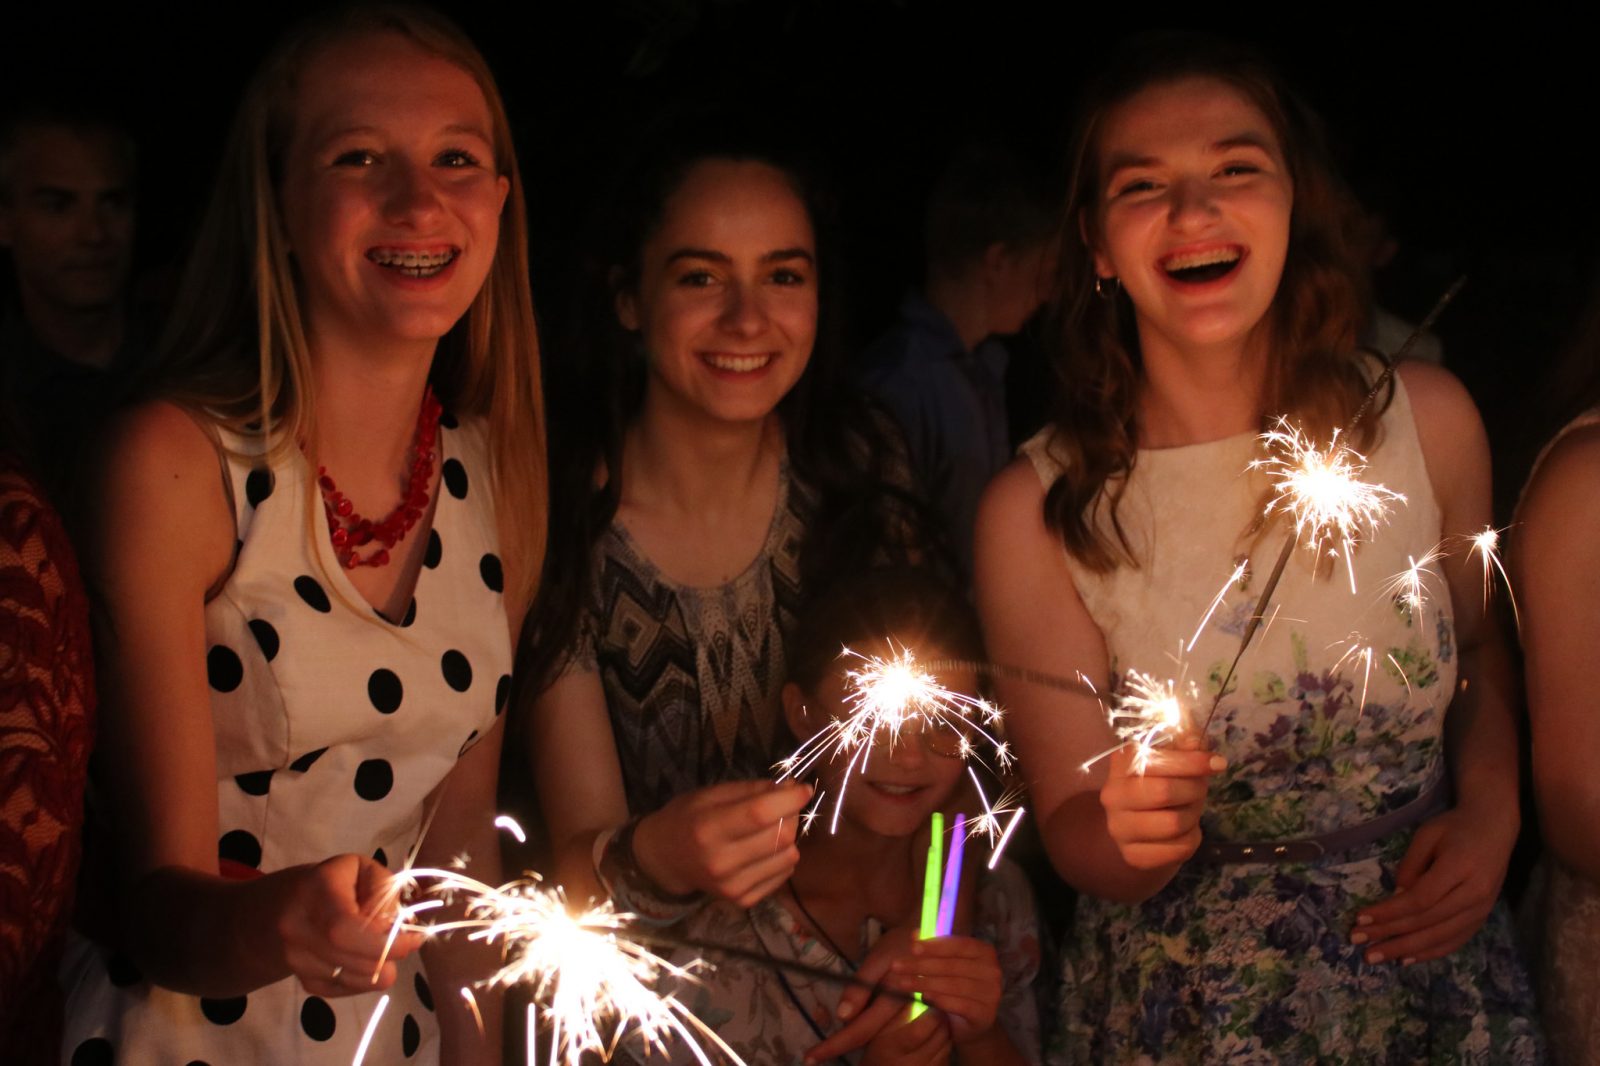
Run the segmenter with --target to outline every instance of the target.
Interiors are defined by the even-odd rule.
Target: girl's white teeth
[[[908,795],[919,790],[920,786],[904,785],[894,785],[878,782],[873,782],[873,787],[881,791],[894,795]]]
[[[720,370],[738,372],[748,372],[760,369],[771,361],[771,355],[733,355],[721,353],[708,353],[703,357],[713,367]]]
[[[1213,249],[1215,250],[1175,255],[1165,260],[1162,264],[1167,271],[1190,269],[1224,263],[1231,263],[1239,259],[1241,254],[1237,249]]]
[[[457,251],[451,250],[432,253],[383,249],[378,249],[369,253],[368,258],[378,265],[397,270],[410,276],[421,277],[431,276],[438,273],[456,257]]]

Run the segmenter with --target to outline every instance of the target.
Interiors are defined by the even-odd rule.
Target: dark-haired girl
[[[797,858],[793,834],[809,788],[770,783],[771,766],[792,744],[779,707],[788,638],[804,591],[837,560],[903,553],[910,525],[902,516],[904,454],[878,440],[880,423],[838,401],[822,293],[833,283],[813,199],[798,170],[750,148],[691,143],[656,158],[626,183],[600,269],[605,294],[593,360],[611,373],[598,387],[612,414],[556,464],[587,524],[557,530],[549,591],[533,630],[534,678],[544,682],[531,729],[537,786],[565,881],[602,889],[628,909],[670,921],[710,894],[749,905],[785,883]]]
[[[1138,771],[1126,749],[1080,773],[1078,765],[1114,743],[1099,705],[1011,684],[1001,691],[1055,868],[1082,892],[1066,954],[1058,1061],[1533,1061],[1541,1054],[1524,975],[1495,902],[1518,828],[1515,737],[1503,640],[1489,619],[1462,539],[1489,524],[1488,450],[1475,406],[1456,380],[1432,367],[1407,365],[1345,439],[1371,460],[1365,476],[1403,494],[1385,523],[1338,561],[1301,549],[1290,561],[1270,605],[1275,616],[1230,675],[1229,667],[1284,536],[1282,524],[1258,522],[1268,485],[1247,467],[1265,454],[1258,437],[1272,416],[1290,414],[1319,442],[1353,420],[1381,365],[1355,353],[1362,285],[1347,246],[1347,205],[1318,150],[1313,120],[1255,58],[1219,43],[1188,38],[1139,41],[1092,92],[1076,144],[1062,271],[1061,413],[990,490],[979,520],[977,562],[980,610],[996,658],[1093,679],[1101,691],[1118,692],[1131,669],[1196,685],[1191,733]],[[1395,596],[1386,581],[1442,543],[1452,554],[1428,563],[1422,602]],[[1197,640],[1190,639],[1209,602],[1241,560],[1249,563]]]

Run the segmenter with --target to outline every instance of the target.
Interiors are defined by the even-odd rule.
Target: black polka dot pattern
[[[128,957],[119,950],[112,953],[105,962],[109,980],[114,987],[125,988],[139,983],[143,979],[141,973]]]
[[[302,575],[294,579],[293,586],[296,592],[307,605],[320,613],[328,614],[331,610],[331,603],[325,591],[317,580],[308,575]]]
[[[280,647],[279,635],[274,627],[267,621],[260,619],[251,619],[248,624],[251,631],[264,657],[269,663],[273,661],[277,655]]]
[[[210,686],[218,692],[231,692],[238,688],[243,678],[243,665],[238,655],[231,649],[222,644],[212,645],[207,654],[207,673]]]
[[[447,429],[454,430],[459,428],[459,422],[456,416],[449,411],[445,411],[440,414],[439,424]]]
[[[322,997],[310,996],[304,1001],[300,1013],[300,1024],[303,1032],[311,1039],[320,1042],[325,1042],[333,1037],[336,1027],[336,1016],[331,1006]]]
[[[274,771],[270,770],[265,770],[236,775],[234,779],[238,787],[248,795],[259,797],[268,794]]]
[[[227,1026],[236,1022],[245,1015],[248,1003],[246,995],[223,999],[200,998],[200,1009],[207,1020],[219,1026]]]
[[[452,649],[444,653],[441,659],[441,669],[446,683],[456,692],[465,692],[470,688],[472,680],[471,666],[464,654],[457,650]]]
[[[275,479],[270,469],[263,467],[258,467],[250,472],[246,479],[245,486],[246,498],[251,507],[259,507],[261,503],[271,495],[275,485]]]
[[[318,759],[326,752],[327,748],[323,747],[307,753],[294,760],[290,765],[290,769],[296,772],[303,773],[307,772]]]
[[[400,707],[403,696],[403,687],[399,677],[392,671],[385,668],[381,668],[372,672],[368,680],[367,690],[369,699],[376,710],[383,714],[392,714]]]
[[[492,591],[498,593],[503,591],[504,582],[502,565],[498,556],[492,553],[484,554],[480,562],[480,574],[486,586]]]
[[[357,769],[354,783],[355,791],[362,799],[373,802],[383,799],[391,791],[394,781],[393,770],[389,762],[383,759],[370,759],[362,762]]]
[[[261,459],[229,457],[243,539],[226,595],[231,609],[207,613],[207,691],[218,719],[218,753],[225,774],[216,854],[230,876],[274,869],[296,854],[304,836],[337,826],[341,847],[370,858],[371,869],[405,865],[407,848],[393,827],[417,816],[451,764],[444,757],[453,738],[459,752],[475,751],[517,695],[505,628],[510,562],[500,555],[490,510],[491,480],[477,420],[463,420],[466,432],[445,436],[435,461],[439,478],[430,528],[417,529],[402,545],[425,564],[417,589],[385,605],[383,618],[336,571],[323,533],[321,502],[294,464],[251,469]],[[171,1066],[203,1054],[213,1066],[253,1060],[252,1048],[280,1047],[284,1059],[344,1054],[354,1044],[369,1012],[289,981],[250,991],[248,998],[182,998],[178,1017],[162,1017],[149,997],[151,983],[122,957],[97,962],[95,979],[131,1024],[119,1031],[76,1028],[59,1056],[64,1064],[77,1044],[101,1031],[108,1039],[83,1051],[85,1066],[112,1066],[151,1057],[147,1033],[166,1044],[178,1043]],[[435,1016],[456,1001],[454,988],[436,994],[413,963],[396,991],[370,1058],[409,1064],[434,1053]],[[166,1027],[181,1024],[196,1040],[161,1041]]]
[[[102,1037],[95,1037],[81,1043],[74,1049],[69,1066],[114,1066],[114,1050],[110,1042]]]
[[[468,480],[466,470],[459,460],[452,458],[445,461],[442,470],[442,480],[450,495],[459,500],[466,498],[468,490]]]
[[[209,1066],[211,1065],[203,1060],[192,1060],[185,1066]]]
[[[260,841],[249,830],[237,829],[226,833],[220,838],[218,850],[219,858],[238,863],[251,868],[259,868],[262,856],[262,847]]]

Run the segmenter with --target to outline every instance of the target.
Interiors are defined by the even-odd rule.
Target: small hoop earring
[[[1115,276],[1103,278],[1097,275],[1094,281],[1093,287],[1095,295],[1100,299],[1108,301],[1115,297],[1120,289],[1120,279]]]

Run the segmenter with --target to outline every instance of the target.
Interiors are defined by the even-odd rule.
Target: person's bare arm
[[[599,675],[588,671],[568,671],[537,696],[531,709],[529,753],[541,810],[549,832],[554,859],[554,878],[576,905],[605,898],[606,894],[596,875],[591,854],[598,834],[627,820],[628,815],[621,770]]]
[[[1571,431],[1549,452],[1526,491],[1512,534],[1511,573],[1520,608],[1532,739],[1533,782],[1544,843],[1567,867],[1600,884],[1600,776],[1593,771],[1600,749],[1600,715],[1596,711],[1589,668],[1600,642],[1600,425]]]
[[[1421,961],[1448,955],[1478,931],[1498,897],[1519,828],[1517,737],[1511,669],[1504,633],[1495,616],[1484,609],[1483,565],[1465,551],[1466,541],[1491,523],[1490,463],[1487,439],[1474,403],[1459,382],[1445,370],[1425,364],[1405,364],[1400,373],[1409,395],[1428,472],[1441,513],[1448,556],[1441,562],[1454,608],[1459,682],[1445,721],[1445,739],[1457,795],[1454,809],[1420,826],[1396,874],[1397,895],[1362,912],[1352,941],[1369,944],[1368,961]]]
[[[205,596],[231,564],[234,530],[216,450],[189,415],[169,404],[154,404],[135,410],[116,427],[105,455],[91,555],[106,613],[97,637],[101,655],[101,740],[124,882],[119,898],[126,944],[140,968],[155,984],[208,997],[239,995],[294,973],[317,995],[346,995],[374,987],[367,981],[383,948],[386,931],[362,909],[388,875],[370,859],[345,855],[238,883],[218,875],[215,743],[206,675]],[[397,958],[416,948],[415,937],[401,937],[391,955]],[[378,988],[394,981],[393,963],[382,967]]]
[[[1199,750],[1161,751],[1144,775],[1132,774],[1128,758],[1119,754],[1084,771],[1081,764],[1116,743],[1098,699],[1002,678],[996,685],[1046,847],[1058,873],[1077,889],[1107,899],[1135,903],[1158,892],[1199,845],[1198,822],[1214,757]],[[1109,669],[1105,639],[1084,606],[1068,571],[1061,541],[1046,527],[1042,512],[1043,488],[1026,459],[1014,462],[989,486],[980,509],[975,542],[977,600],[989,653],[996,661],[1070,678],[1086,677],[1100,693],[1108,691]]]

